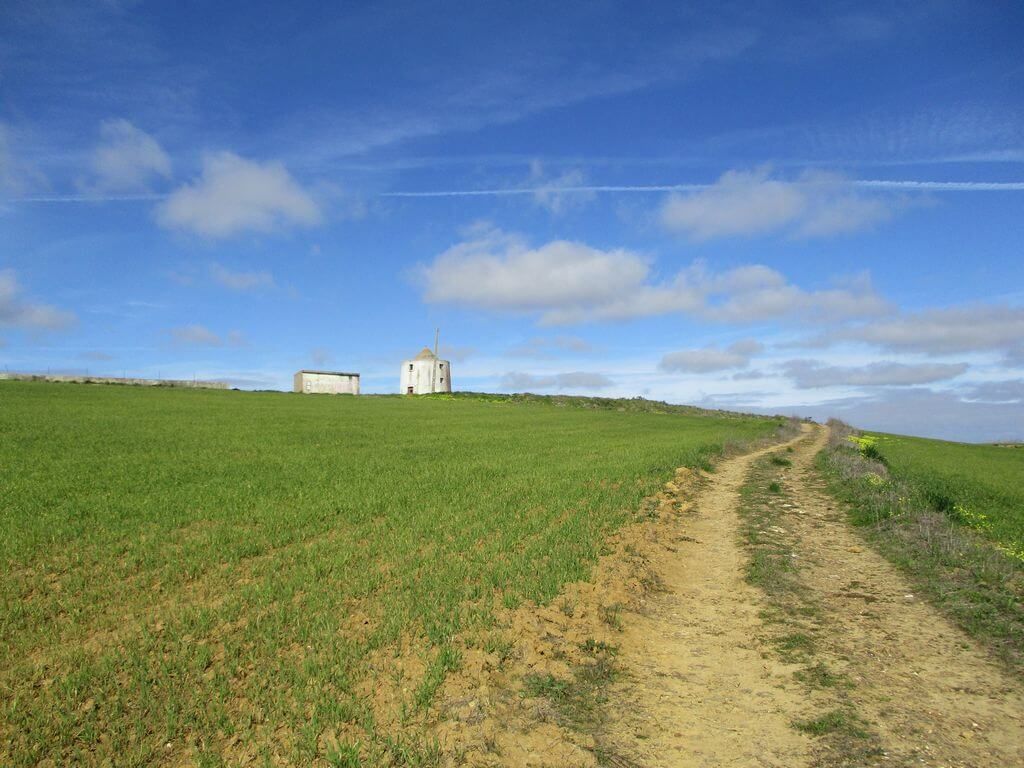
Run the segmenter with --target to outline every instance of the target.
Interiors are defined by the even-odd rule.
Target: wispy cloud
[[[539,376],[520,372],[509,372],[501,377],[500,386],[503,390],[522,391],[555,389],[562,390],[596,390],[605,389],[614,385],[613,381],[603,374],[590,372],[573,372]]]
[[[800,389],[842,386],[871,387],[882,386],[910,386],[934,383],[954,378],[966,372],[968,368],[967,363],[931,363],[911,364],[883,361],[876,362],[861,366],[844,366],[830,365],[814,360],[790,360],[783,365],[784,372]]]
[[[569,208],[582,206],[593,199],[597,193],[583,189],[586,174],[580,169],[571,169],[553,177],[548,176],[541,161],[535,159],[531,162],[530,185],[533,189],[533,199],[535,203],[556,215],[564,214]]]
[[[659,365],[660,369],[669,372],[704,373],[748,367],[752,357],[765,349],[762,343],[752,339],[736,341],[724,348],[711,346],[674,352],[665,355]]]
[[[153,137],[141,130],[125,119],[105,120],[100,126],[101,144],[94,150],[91,160],[94,179],[82,185],[100,195],[118,192],[145,191],[153,178],[170,179],[172,168],[170,157]]]
[[[828,344],[843,341],[859,341],[891,351],[921,353],[934,356],[986,351],[1004,352],[1010,358],[1024,350],[1024,307],[1005,305],[973,305],[909,312],[844,329],[838,329],[812,339],[814,344]]]
[[[49,188],[49,183],[44,173],[34,165],[20,157],[15,149],[12,132],[6,124],[0,122],[0,194],[9,202],[24,198],[25,196],[38,193]]]
[[[186,346],[206,346],[211,347],[234,346],[244,346],[246,342],[244,337],[239,331],[230,331],[224,336],[214,332],[201,324],[191,324],[170,329],[169,333],[176,344]]]
[[[868,228],[890,217],[896,208],[891,201],[856,193],[848,180],[836,174],[820,172],[805,172],[795,182],[774,178],[767,166],[751,171],[730,171],[722,175],[716,183],[701,191],[685,195],[674,193],[667,198],[660,210],[660,220],[667,230],[686,234],[697,240],[706,240],[718,237],[751,236],[783,231],[799,237],[827,236]]]
[[[216,283],[233,291],[240,292],[251,292],[276,286],[273,276],[269,271],[233,271],[218,263],[210,264],[210,276]]]
[[[1024,379],[1014,379],[982,382],[971,387],[964,393],[967,398],[984,402],[1003,403],[1024,403]]]
[[[40,330],[57,330],[66,328],[74,323],[76,319],[73,313],[33,300],[25,295],[12,269],[0,270],[0,327],[7,327]]]
[[[524,343],[513,346],[506,351],[507,355],[515,357],[536,358],[545,359],[554,357],[561,353],[583,353],[593,351],[593,346],[586,340],[575,336],[565,335],[560,335],[553,337],[535,337]]]

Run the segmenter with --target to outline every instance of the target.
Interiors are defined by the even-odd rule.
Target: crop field
[[[341,397],[0,382],[0,765],[352,764],[357,751],[393,765],[430,764],[430,741],[413,732],[447,673],[461,662],[454,637],[485,637],[497,608],[552,598],[564,583],[585,577],[609,532],[626,521],[677,467],[704,465],[727,445],[767,437],[780,426],[776,420],[677,409],[651,413],[630,401],[608,404],[456,397]],[[374,706],[374,691],[386,687],[401,692],[398,714]],[[384,678],[376,661],[406,655],[416,660]]]
[[[958,522],[985,533],[1001,546],[1024,559],[1024,449],[986,445],[975,445],[934,440],[872,433],[875,449],[888,466],[891,473],[910,482],[934,508],[949,515]]]

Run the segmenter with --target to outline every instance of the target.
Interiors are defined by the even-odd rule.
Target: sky
[[[0,363],[6,371],[223,379],[242,389],[287,389],[300,368],[357,371],[366,393],[397,393],[401,363],[439,336],[457,390],[641,397],[733,410],[839,417],[859,427],[966,441],[1024,440],[1024,5],[1007,2],[549,2],[238,3],[6,0],[0,6]]]

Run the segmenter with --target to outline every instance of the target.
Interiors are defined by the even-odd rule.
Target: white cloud
[[[679,351],[667,354],[662,359],[659,366],[663,371],[702,373],[747,367],[753,356],[764,350],[763,345],[755,340],[749,339],[736,342],[724,348],[709,346],[703,348]]]
[[[709,274],[702,266],[691,270],[692,280],[702,286],[709,300],[703,314],[710,319],[735,323],[754,322],[796,314],[826,321],[879,316],[891,312],[892,306],[875,291],[868,275],[862,274],[845,279],[832,288],[808,291],[789,283],[780,272],[762,265],[752,265],[733,269],[717,275]]]
[[[217,262],[210,266],[210,273],[213,280],[219,284],[234,291],[241,292],[255,291],[264,288],[272,288],[275,284],[273,276],[267,271],[258,271],[250,272],[229,270]]]
[[[171,159],[154,138],[123,118],[104,121],[100,126],[101,143],[93,153],[91,165],[96,179],[90,186],[101,193],[145,191],[154,177],[167,178],[171,177]]]
[[[825,335],[822,341],[855,340],[878,346],[886,350],[940,355],[982,351],[998,351],[1006,353],[1011,362],[1024,345],[1024,308],[1002,305],[976,305],[926,310],[884,319]]]
[[[539,313],[541,324],[553,325],[602,320],[618,320],[678,313],[720,322],[740,323],[799,316],[827,320],[872,317],[889,311],[889,305],[877,295],[865,275],[831,289],[808,291],[789,283],[781,273],[757,264],[714,273],[698,262],[679,272],[672,279],[654,283],[648,261],[636,253],[623,249],[602,250],[577,242],[558,240],[532,249],[521,236],[477,226],[469,232],[467,240],[451,247],[418,272],[424,284],[424,297],[427,302],[456,304],[494,311]]]
[[[968,367],[966,363],[935,363],[909,364],[881,361],[861,366],[835,366],[812,360],[790,360],[783,365],[783,370],[794,382],[797,387],[802,389],[838,386],[907,386],[927,384],[951,379],[964,373]]]
[[[1013,380],[989,381],[977,384],[965,391],[965,395],[968,399],[986,402],[999,403],[1024,403],[1024,379],[1017,379]]]
[[[672,193],[661,206],[660,219],[665,228],[688,235],[697,241],[719,237],[750,236],[781,232],[800,237],[818,237],[845,233],[867,228],[890,217],[894,211],[890,200],[858,192],[850,182],[839,175],[820,172],[805,172],[796,182],[770,178],[770,168],[762,167],[751,171],[728,171],[708,188],[689,194]]]
[[[76,319],[73,313],[58,309],[53,306],[33,301],[25,297],[13,270],[0,270],[0,327],[13,327],[42,330],[58,330],[72,325]]]
[[[48,180],[42,172],[33,165],[18,157],[13,147],[13,142],[10,129],[4,124],[0,122],[0,195],[16,197],[49,189]]]
[[[539,376],[517,372],[510,372],[501,377],[500,385],[503,390],[523,391],[553,389],[563,390],[568,389],[602,389],[613,386],[614,382],[606,376],[600,373],[580,372],[559,373],[551,375]]]
[[[586,188],[586,177],[581,169],[573,169],[565,172],[559,176],[552,178],[547,177],[541,162],[535,159],[531,164],[529,183],[533,190],[532,195],[535,203],[556,215],[564,213],[571,208],[582,206],[594,199],[596,193]]]
[[[604,251],[581,243],[561,240],[551,242],[535,249],[529,248],[521,237],[494,230],[475,228],[472,239],[451,247],[421,272],[425,282],[425,297],[428,302],[453,303],[506,311],[547,311],[559,308],[613,304],[622,292],[641,288],[648,272],[647,264],[639,256],[623,249]]]
[[[575,336],[562,335],[548,338],[542,337],[535,337],[524,343],[509,348],[506,353],[510,356],[533,358],[550,358],[556,356],[558,352],[581,353],[593,351],[593,346],[586,340]]]
[[[165,227],[182,229],[210,237],[225,237],[246,231],[269,232],[287,225],[310,226],[317,224],[321,218],[320,208],[310,195],[297,183],[281,163],[261,164],[246,160],[230,152],[222,152],[204,157],[202,177],[179,188],[157,207],[157,220]]]
[[[175,343],[180,345],[221,347],[226,345],[231,346],[245,346],[245,337],[239,331],[231,331],[224,337],[199,324],[191,324],[182,327],[172,328],[170,333]]]

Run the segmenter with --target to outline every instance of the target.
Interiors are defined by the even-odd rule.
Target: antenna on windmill
[[[439,328],[435,328],[435,338],[434,353],[436,357],[438,353]]]

